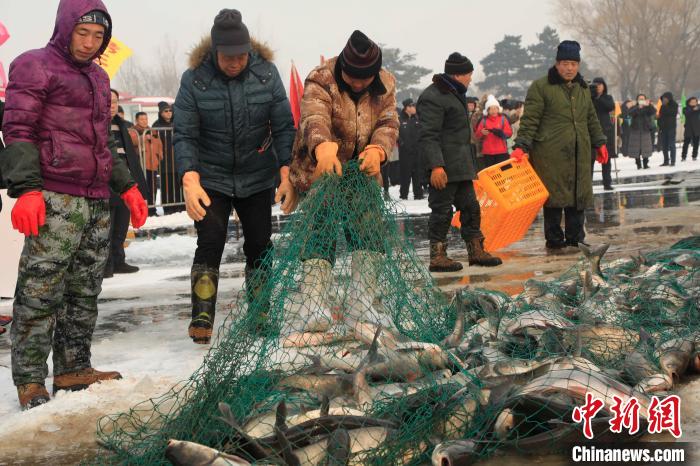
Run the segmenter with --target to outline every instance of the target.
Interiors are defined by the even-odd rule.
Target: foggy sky
[[[222,8],[236,8],[242,12],[243,20],[253,36],[269,43],[276,53],[275,61],[284,82],[288,85],[290,64],[293,59],[303,79],[314,66],[318,65],[321,53],[327,58],[339,54],[353,29],[360,29],[375,41],[416,54],[416,63],[441,73],[446,58],[452,51],[460,51],[475,63],[475,80],[481,79],[482,75],[478,62],[493,50],[493,44],[503,38],[504,34],[522,35],[524,46],[535,42],[537,33],[549,24],[556,28],[550,4],[542,0],[443,0],[423,1],[417,0],[389,1],[355,0],[351,2],[323,1],[240,0],[235,2],[220,0],[178,1],[152,0],[104,0],[114,22],[113,35],[128,45],[140,61],[154,60],[158,46],[167,38],[177,44],[177,58],[184,71],[187,61],[187,52],[204,35],[208,35],[215,15]],[[0,49],[0,59],[7,73],[11,61],[23,51],[44,46],[52,34],[58,0],[0,0],[0,18],[12,36]]]

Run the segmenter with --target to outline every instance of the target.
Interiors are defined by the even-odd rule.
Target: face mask
[[[639,99],[641,100],[638,100],[638,105],[640,106],[644,106],[646,103],[647,102],[643,99]]]

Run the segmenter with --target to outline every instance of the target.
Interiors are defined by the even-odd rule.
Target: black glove
[[[503,130],[496,128],[492,129],[490,129],[490,132],[498,137],[503,138],[505,138],[505,134],[504,134]]]

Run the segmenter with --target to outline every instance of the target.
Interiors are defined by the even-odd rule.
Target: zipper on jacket
[[[237,140],[235,126],[235,121],[233,109],[232,105],[231,112],[231,125],[233,136],[233,151],[232,178],[232,197],[236,198],[235,185],[235,171],[237,151],[236,150],[236,144]],[[231,103],[231,91],[230,87],[232,80],[229,80],[226,84],[228,99],[229,103]],[[224,116],[226,111],[224,106]]]

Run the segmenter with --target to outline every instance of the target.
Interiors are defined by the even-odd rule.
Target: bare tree
[[[700,34],[700,2],[696,0],[557,0],[559,21],[564,28],[574,33],[593,55],[593,61],[603,70],[614,70],[610,82],[618,87],[623,97],[636,95],[639,91],[647,92],[650,97],[656,96],[662,85],[678,93],[683,89],[694,61],[698,58]]]
[[[157,95],[174,97],[178,91],[181,72],[183,66],[179,64],[177,48],[176,44],[166,36],[157,50],[155,61],[150,61],[147,65],[134,55],[126,60],[117,73],[116,78],[119,89],[135,95]]]

